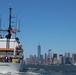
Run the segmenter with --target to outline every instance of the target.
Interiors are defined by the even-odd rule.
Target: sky
[[[0,15],[2,20],[1,23],[2,27],[5,28],[8,26],[9,13],[9,9],[10,5],[12,8],[12,12],[13,16],[14,16],[18,18],[17,21],[20,19],[20,28],[21,32],[17,34],[20,39],[20,41],[23,47],[24,51],[24,57],[26,58],[30,56],[28,55],[34,55],[36,54],[37,56],[37,46],[40,45],[41,45],[41,52],[44,56],[45,53],[48,53],[48,49],[49,49],[53,50],[51,51],[58,54],[64,54],[65,52],[76,53],[76,0],[0,0]],[[15,19],[12,20],[15,21]]]

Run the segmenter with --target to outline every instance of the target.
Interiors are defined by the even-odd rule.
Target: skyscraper
[[[48,51],[48,55],[49,61],[52,61],[53,55],[52,50],[50,48]]]
[[[38,56],[39,60],[41,56],[41,47],[42,46],[38,45]]]

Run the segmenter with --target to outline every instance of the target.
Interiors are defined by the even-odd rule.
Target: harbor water
[[[0,74],[1,75],[76,75],[76,66],[72,65],[52,65],[48,66],[40,65],[27,65],[23,66],[23,69],[24,67],[23,72],[16,73],[12,73]]]

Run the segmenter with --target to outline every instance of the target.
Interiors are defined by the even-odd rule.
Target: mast
[[[19,32],[20,32],[20,19],[19,22],[19,27],[18,25],[19,29],[15,28],[17,29],[13,29],[12,26],[12,17],[13,19],[12,14],[12,8],[10,6],[9,11],[9,22],[8,29],[1,29],[1,24],[0,27],[0,32],[7,32],[9,33],[5,36],[7,39],[11,39],[12,34],[15,34],[15,38],[16,37],[16,33]],[[17,24],[17,23],[16,22],[16,24]],[[16,27],[17,27],[17,26],[16,25]]]
[[[12,8],[10,6],[9,11],[10,9],[9,20],[9,24],[8,31],[8,35],[6,35],[7,40],[8,39],[11,39],[11,34],[12,36],[11,32],[12,28],[11,26],[11,22],[12,14],[11,15],[12,11]]]
[[[9,20],[9,28],[11,31],[11,24],[12,12],[12,8],[10,6],[9,10],[10,8]]]

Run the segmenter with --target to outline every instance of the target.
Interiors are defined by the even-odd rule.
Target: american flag
[[[17,32],[17,30],[11,30],[11,33],[16,34]]]

